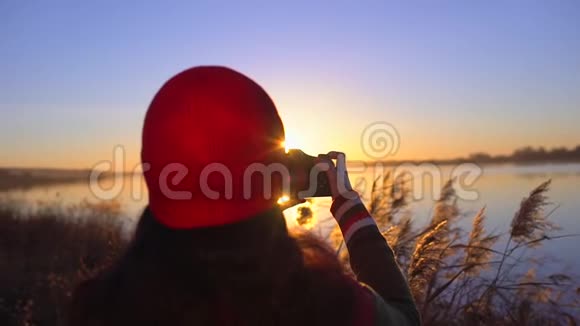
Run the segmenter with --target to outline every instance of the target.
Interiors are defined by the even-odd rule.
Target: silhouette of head
[[[281,143],[284,138],[284,128],[273,102],[265,91],[251,79],[229,68],[209,66],[188,69],[178,74],[165,83],[152,100],[145,118],[142,140],[142,161],[149,193],[150,209],[159,221],[168,227],[179,229],[225,225],[249,218],[272,207],[280,196],[279,180],[274,179],[271,189],[265,189],[265,183],[260,180],[245,182],[244,177],[251,165],[257,163],[267,165],[278,161],[284,152]]]

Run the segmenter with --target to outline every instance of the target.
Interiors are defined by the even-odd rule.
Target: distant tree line
[[[538,147],[536,148],[529,146],[517,149],[510,155],[492,155],[481,152],[471,154],[468,159],[470,161],[474,161],[483,163],[490,162],[580,162],[580,144],[573,149],[569,149],[565,147],[558,147],[550,149],[546,149],[543,147]]]

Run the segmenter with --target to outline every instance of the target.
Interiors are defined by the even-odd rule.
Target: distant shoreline
[[[88,182],[91,174],[90,170],[55,169],[13,168],[6,168],[0,167],[0,193],[13,190],[24,190],[36,187]],[[439,166],[450,165],[457,165],[467,163],[476,164],[482,166],[507,165],[520,166],[547,165],[551,165],[580,164],[580,160],[554,161],[528,161],[524,162],[510,161],[495,161],[479,162],[464,159],[460,160],[433,160],[411,161],[354,161],[350,164],[356,164],[362,162],[368,167],[378,164],[389,167],[395,167],[403,165],[414,165],[418,166],[427,164],[431,164]],[[104,172],[99,176],[99,180],[104,180],[119,175],[125,176],[132,175],[133,172],[111,173]]]
[[[500,164],[528,165],[551,164],[565,164],[580,163],[580,144],[574,148],[570,149],[563,147],[554,148],[547,150],[542,147],[536,148],[529,146],[517,149],[510,155],[492,155],[482,152],[473,153],[465,158],[443,159],[410,160],[388,161],[382,163],[393,165],[398,165],[406,163],[415,164],[425,164],[446,165],[468,163],[474,163],[479,165]]]
[[[451,159],[449,160],[408,160],[386,161],[363,161],[367,164],[372,164],[381,163],[390,166],[395,166],[405,164],[421,165],[422,164],[447,165],[455,165],[469,163],[480,165],[513,165],[520,166],[556,164],[576,164],[580,163],[580,159],[570,160],[540,160],[526,161],[504,160],[498,160],[478,161],[466,159]]]
[[[88,182],[91,174],[91,170],[83,169],[73,170],[75,169],[41,168],[0,168],[0,192],[18,189],[27,189],[40,186],[50,186],[55,185]],[[113,173],[103,172],[99,176],[99,180],[105,180],[116,175]],[[119,173],[125,175],[129,173]]]
[[[473,153],[465,157],[461,157],[449,159],[396,160],[372,161],[360,160],[354,160],[350,162],[363,162],[366,164],[372,164],[381,163],[387,165],[416,164],[425,164],[446,165],[468,163],[472,163],[480,165],[499,164],[529,165],[550,164],[565,164],[580,163],[580,144],[574,148],[570,149],[563,147],[557,147],[548,150],[542,147],[535,148],[530,146],[525,147],[514,150],[512,154],[506,155],[491,155],[484,152],[479,152]],[[11,174],[16,174],[36,176],[41,176],[47,179],[62,178],[88,178],[92,170],[88,169],[45,168],[0,167],[0,189],[1,187],[2,177]],[[115,175],[110,172],[103,172],[102,176],[105,177]],[[126,174],[133,173],[132,171],[124,171],[120,174]]]

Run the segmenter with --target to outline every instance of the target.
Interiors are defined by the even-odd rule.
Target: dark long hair
[[[133,239],[125,255],[108,271],[80,286],[74,296],[71,308],[71,324],[78,325],[316,325],[352,325],[354,320],[355,288],[332,251],[323,241],[308,233],[289,234],[281,210],[276,208],[240,223],[220,227],[186,230],[168,229],[156,221],[149,209],[145,209]]]

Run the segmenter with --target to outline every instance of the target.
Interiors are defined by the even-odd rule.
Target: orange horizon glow
[[[530,144],[524,143],[512,146],[501,142],[494,144],[488,143],[486,148],[476,148],[466,140],[458,140],[451,146],[445,146],[451,140],[443,138],[426,141],[420,137],[406,138],[402,134],[400,150],[394,155],[388,156],[382,161],[402,161],[441,160],[463,158],[475,152],[483,152],[493,155],[509,155],[516,149],[529,145],[536,147],[543,146],[548,149],[563,146],[569,148],[573,148],[579,145],[572,142],[565,144],[558,143]],[[30,154],[23,157],[12,158],[0,156],[0,167],[9,168],[40,168],[73,169],[90,169],[100,162],[113,160],[113,149],[115,145],[111,144],[82,150],[72,151],[65,147],[60,147],[52,152],[44,151],[40,157]],[[369,162],[375,160],[365,155],[361,148],[357,136],[350,140],[348,135],[336,141],[323,139],[317,142],[307,140],[309,136],[295,137],[295,133],[289,130],[287,140],[280,145],[286,149],[300,149],[310,155],[315,155],[333,150],[345,152],[349,161],[364,161]],[[134,171],[140,164],[140,145],[135,144],[131,146],[124,146],[125,152],[123,167],[123,171]]]
[[[440,121],[425,118],[416,113],[403,114],[398,104],[367,103],[364,105],[384,107],[384,110],[375,110],[373,114],[359,115],[353,108],[364,101],[355,89],[350,92],[333,91],[328,83],[305,94],[302,85],[294,84],[278,84],[273,81],[270,94],[274,98],[285,127],[285,139],[281,145],[284,149],[300,149],[313,156],[333,150],[345,152],[349,161],[376,161],[367,155],[361,147],[361,137],[365,128],[376,121],[387,121],[395,127],[400,137],[398,151],[392,155],[387,156],[381,161],[389,161],[453,159],[464,157],[476,152],[485,152],[492,155],[511,154],[515,149],[527,146],[542,146],[549,148],[564,146],[569,148],[579,145],[568,135],[572,132],[565,129],[555,132],[555,126],[531,131],[505,128],[499,129],[487,128],[483,125],[479,126],[480,130],[474,129],[471,125],[459,123],[451,123],[452,129]],[[133,122],[134,128],[126,130],[109,129],[111,133],[101,138],[94,138],[83,144],[82,139],[88,137],[81,132],[78,139],[64,139],[59,143],[45,143],[39,138],[38,145],[31,147],[16,143],[0,154],[0,167],[90,169],[99,162],[112,160],[114,147],[119,144],[125,147],[124,171],[131,171],[140,164],[140,117],[135,117]]]

